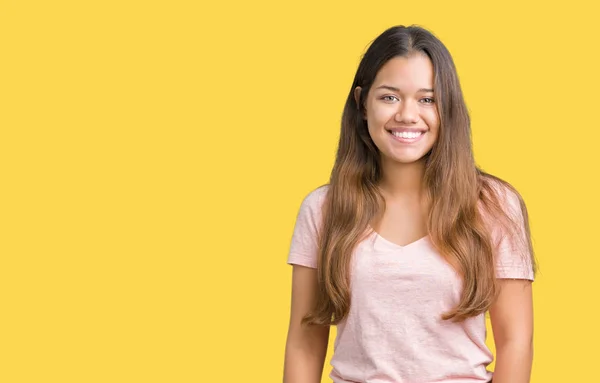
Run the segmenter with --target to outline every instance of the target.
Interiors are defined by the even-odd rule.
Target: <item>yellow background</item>
[[[516,185],[528,205],[541,272],[535,284],[535,362],[532,382],[598,382],[598,283],[599,151],[597,39],[600,33],[593,2],[573,1],[550,5],[546,2],[347,2],[37,1],[0,1],[0,167],[1,171],[0,290],[0,382],[281,382],[289,310],[291,271],[285,260],[301,198],[328,179],[336,149],[341,111],[361,55],[371,40],[392,24],[419,24],[433,31],[453,53],[472,118],[477,164]],[[334,330],[324,375],[329,373]]]

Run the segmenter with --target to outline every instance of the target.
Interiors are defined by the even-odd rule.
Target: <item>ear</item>
[[[357,107],[359,111],[363,112],[364,116],[363,118],[366,119],[366,111],[362,106],[360,103],[360,97],[362,90],[363,89],[359,86],[357,86],[354,90],[354,96]]]

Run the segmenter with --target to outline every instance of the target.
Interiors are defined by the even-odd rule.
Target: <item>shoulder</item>
[[[322,207],[328,188],[326,184],[310,191],[304,198],[300,206],[292,238],[288,259],[288,264],[295,264],[315,268],[317,267],[318,249],[318,237],[322,221]]]
[[[321,209],[329,188],[329,184],[325,184],[314,189],[304,196],[301,208],[307,210],[314,212],[320,211]]]
[[[493,204],[498,206],[507,213],[512,215],[517,214],[524,208],[524,202],[522,196],[514,186],[508,182],[496,176],[489,174],[481,175],[482,187],[479,203],[486,205],[490,202]]]
[[[498,278],[521,279],[533,280],[535,272],[535,262],[533,258],[533,249],[531,241],[528,214],[520,193],[509,183],[496,177],[492,176],[483,182],[488,184],[483,185],[480,202],[484,221],[491,235],[492,245],[496,262],[496,274]]]
[[[528,218],[527,209],[524,201],[517,189],[508,182],[492,175],[486,175],[482,181],[478,204],[479,213],[485,224],[493,232],[496,237],[500,231],[503,235],[507,232],[514,234],[514,230],[528,229]]]
[[[308,230],[312,232],[316,232],[320,226],[323,218],[323,205],[329,188],[327,183],[312,190],[305,195],[300,205],[297,218],[297,230],[304,231]]]

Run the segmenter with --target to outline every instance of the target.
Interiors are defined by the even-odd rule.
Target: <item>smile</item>
[[[405,143],[413,143],[419,141],[425,133],[425,132],[421,131],[415,132],[404,132],[388,131],[392,137],[393,138],[397,141]]]

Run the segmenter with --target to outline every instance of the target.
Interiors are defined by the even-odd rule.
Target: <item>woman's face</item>
[[[436,102],[433,98],[433,67],[429,58],[423,54],[416,54],[409,57],[396,57],[390,60],[379,70],[365,101],[366,117],[369,133],[372,139],[381,152],[383,161],[392,161],[402,163],[412,163],[420,160],[430,151],[438,137],[439,127],[439,118]],[[359,96],[361,88],[357,87],[355,91],[355,99]]]

